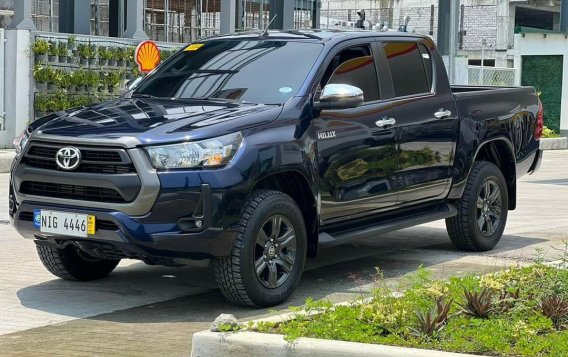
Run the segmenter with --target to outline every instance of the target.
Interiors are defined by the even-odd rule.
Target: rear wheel
[[[301,210],[292,198],[281,192],[265,190],[260,190],[252,193],[245,206],[241,217],[237,237],[230,257],[216,259],[214,263],[217,282],[226,298],[236,304],[248,306],[272,306],[283,302],[292,294],[300,279],[303,271],[306,258],[306,244],[307,234]]]
[[[81,281],[88,281],[102,278],[110,274],[116,267],[121,260],[105,260],[92,257],[83,252],[73,245],[70,244],[63,248],[41,245],[36,246],[40,258],[43,264],[50,272],[56,276],[66,280]]]
[[[508,211],[508,193],[505,179],[499,168],[490,162],[475,162],[467,181],[463,196],[457,203],[458,212],[456,216],[446,219],[446,225],[449,236],[454,245],[460,249],[470,251],[485,251],[493,249],[501,239],[506,223]]]

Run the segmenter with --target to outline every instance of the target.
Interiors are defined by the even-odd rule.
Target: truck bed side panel
[[[480,87],[479,90],[463,91],[457,90],[455,96],[459,110],[461,120],[455,162],[453,180],[454,185],[449,197],[454,198],[461,197],[470,170],[478,152],[485,143],[495,140],[503,140],[509,145],[516,163],[516,178],[527,173],[533,161],[539,147],[539,143],[534,137],[538,107],[538,99],[534,88],[530,87],[489,89]]]

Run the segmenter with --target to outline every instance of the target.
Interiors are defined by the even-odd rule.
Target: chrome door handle
[[[451,111],[441,108],[435,113],[434,114],[435,117],[439,119],[443,119],[446,118],[451,117],[452,113]]]
[[[375,122],[376,126],[380,128],[386,128],[392,126],[393,126],[396,124],[396,120],[393,118],[385,118],[387,117]]]

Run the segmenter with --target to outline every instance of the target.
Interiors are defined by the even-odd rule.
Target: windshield
[[[134,94],[174,98],[218,98],[265,104],[274,104],[286,102],[297,93],[315,62],[324,45],[314,43],[286,41],[264,40],[211,40],[198,45],[193,43],[140,83]]]

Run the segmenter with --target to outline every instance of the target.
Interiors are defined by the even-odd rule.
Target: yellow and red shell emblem
[[[158,47],[154,42],[150,41],[144,41],[137,46],[135,54],[135,58],[141,72],[148,73],[155,69],[159,64],[161,60],[161,56],[160,51]]]

